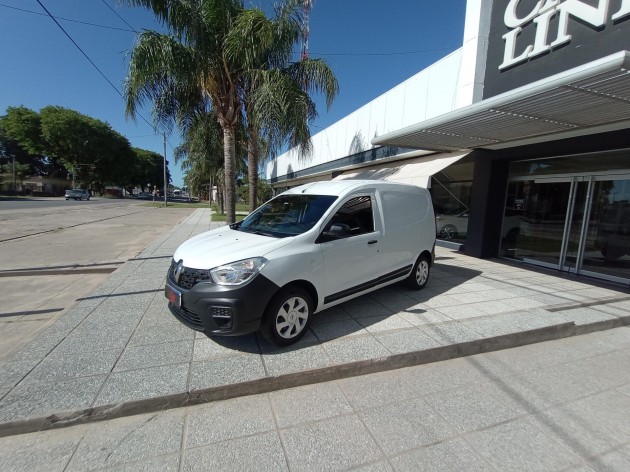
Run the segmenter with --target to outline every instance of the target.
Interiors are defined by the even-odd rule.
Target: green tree
[[[143,190],[151,191],[153,187],[160,188],[164,188],[164,157],[158,153],[138,148],[132,148],[136,156],[135,165],[132,170],[133,174],[130,177],[130,187],[139,187]],[[167,182],[170,182],[170,173],[167,165]]]
[[[65,169],[53,160],[44,155],[45,142],[41,136],[41,120],[38,113],[25,107],[8,107],[5,115],[0,118],[0,155],[4,155],[8,159],[13,159],[22,166],[22,174],[29,175],[43,175],[55,177],[65,177],[66,173]]]
[[[65,177],[73,174],[75,184],[92,188],[102,191],[106,185],[122,186],[130,190],[137,186],[144,187],[148,184],[162,188],[164,183],[163,158],[160,154],[131,147],[127,139],[111,128],[109,124],[64,107],[47,106],[38,113],[25,107],[8,107],[6,115],[0,117],[0,155],[5,157],[0,162],[0,172],[8,172],[7,164],[14,156],[16,163],[16,173],[22,176],[33,175],[44,175],[56,177]],[[167,169],[167,180],[171,179]],[[13,169],[11,161],[10,170],[12,174]]]
[[[208,195],[219,176],[222,165],[222,131],[213,113],[198,113],[189,123],[183,133],[182,143],[174,151],[175,162],[180,163],[181,168],[185,173],[185,180],[192,193],[198,195],[206,194],[205,189],[208,188]]]
[[[5,115],[0,120],[0,126],[4,135],[18,143],[27,152],[32,155],[42,155],[45,148],[45,142],[41,135],[41,116],[36,112],[23,106],[19,107],[8,107]]]
[[[147,31],[140,34],[132,52],[125,90],[128,114],[134,117],[138,107],[152,100],[156,125],[168,128],[175,122],[181,129],[199,109],[212,109],[221,127],[223,140],[223,167],[227,218],[228,224],[235,221],[236,146],[239,121],[247,113],[247,125],[251,143],[250,169],[257,169],[258,138],[262,129],[271,143],[279,142],[278,136],[303,144],[308,120],[314,116],[314,107],[305,90],[321,88],[323,83],[333,97],[336,92],[336,80],[323,73],[322,62],[300,67],[288,65],[290,49],[299,36],[299,0],[290,0],[278,11],[280,15],[278,22],[266,20],[261,10],[246,10],[240,0],[125,0],[130,4],[149,8],[168,29],[170,34]],[[252,177],[255,194],[257,174]],[[306,73],[319,69],[320,75]],[[292,109],[287,114],[287,103]],[[245,99],[249,100],[245,111]]]
[[[57,106],[47,106],[40,111],[41,123],[41,135],[45,143],[46,154],[64,165],[67,170],[72,173],[76,184],[97,189],[102,192],[106,185],[117,185],[125,174],[127,164],[132,163],[135,156],[127,139],[112,129],[109,124],[82,114],[73,110]]]
[[[152,100],[156,124],[168,127],[173,118],[180,125],[188,120],[194,111],[204,108],[214,109],[222,129],[225,183],[227,198],[228,223],[235,222],[235,160],[236,130],[241,106],[238,95],[238,81],[241,71],[240,65],[227,57],[224,45],[235,19],[243,10],[242,0],[126,0],[130,4],[149,8],[168,29],[171,34],[162,34],[152,31],[145,31],[139,35],[131,55],[125,90],[128,114],[134,117],[138,107],[148,100]],[[207,102],[212,107],[204,107]]]
[[[286,0],[276,6],[274,18],[269,20],[260,9],[248,9],[237,17],[233,30],[227,39],[227,53],[233,57],[242,57],[244,69],[241,85],[247,132],[248,176],[249,192],[249,208],[252,212],[258,205],[258,179],[261,156],[276,152],[285,143],[299,148],[301,155],[310,152],[310,136],[309,122],[317,116],[315,105],[310,95],[321,93],[325,95],[327,106],[331,105],[338,92],[338,83],[329,65],[320,59],[314,60],[303,57],[298,62],[291,62],[293,48],[304,30],[302,15],[304,0]]]
[[[218,194],[221,212],[225,212],[224,203],[224,188],[222,184],[224,180],[223,169],[223,140],[221,128],[214,112],[205,110],[198,110],[184,126],[182,144],[175,149],[175,161],[180,163],[182,169],[186,174],[186,183],[196,195],[205,194],[207,189],[211,201],[211,189],[216,185],[218,190]],[[244,155],[244,141],[242,127],[237,127],[236,152],[238,156]],[[240,174],[245,168],[243,159],[237,159],[235,163],[236,173]]]

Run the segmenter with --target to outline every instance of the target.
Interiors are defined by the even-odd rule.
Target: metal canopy
[[[503,148],[522,144],[562,138],[575,133],[581,134],[630,127],[630,52],[623,51],[604,58],[437,117],[375,138],[371,144],[446,151],[480,148]]]
[[[398,165],[394,165],[390,163],[353,170],[345,172],[332,180],[380,180],[400,182],[419,186],[425,188],[429,188],[432,176],[465,157],[471,151],[466,151],[455,153],[439,153],[408,160]]]

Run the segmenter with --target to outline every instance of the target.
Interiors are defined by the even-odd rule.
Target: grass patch
[[[172,202],[168,202],[167,208],[208,208],[208,203],[188,203]],[[147,202],[141,206],[159,208],[164,208],[165,206],[163,202],[157,203],[159,202]]]
[[[248,204],[242,203],[238,203],[237,202],[235,211],[238,212],[244,212],[249,213],[249,208]],[[213,202],[211,207],[214,213],[219,213],[219,207],[218,203],[214,202]]]
[[[211,216],[211,221],[216,222],[226,222],[227,220],[227,216],[226,214],[222,214],[216,213],[213,212]]]

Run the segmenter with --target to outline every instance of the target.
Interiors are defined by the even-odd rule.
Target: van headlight
[[[268,261],[266,258],[262,257],[250,258],[252,259],[243,260],[223,265],[209,270],[209,273],[215,283],[221,285],[228,285],[232,286],[245,284],[254,278],[262,269]]]

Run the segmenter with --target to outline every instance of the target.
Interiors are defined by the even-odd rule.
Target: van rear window
[[[275,237],[287,237],[301,234],[312,229],[337,198],[336,196],[324,195],[306,195],[292,194],[290,195],[280,195],[261,206],[248,216],[241,222],[231,225],[232,229]]]

